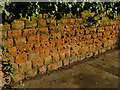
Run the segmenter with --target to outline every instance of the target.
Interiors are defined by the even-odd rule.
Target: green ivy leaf
[[[13,58],[10,58],[10,63],[15,61],[14,60]]]
[[[112,16],[112,14],[109,15]]]
[[[10,72],[13,73],[13,68],[10,68]]]
[[[14,72],[18,70],[14,69],[13,72],[14,70]]]
[[[22,84],[24,88],[24,86],[26,85]]]
[[[108,8],[110,9],[111,12],[112,10],[112,8]]]
[[[98,21],[99,25],[101,21],[99,19]]]
[[[7,52],[6,48],[5,50],[4,48],[4,52]]]
[[[3,28],[3,24],[0,24],[0,28]],[[2,33],[2,32],[1,31],[1,33]]]
[[[14,77],[12,73],[11,72],[10,75],[13,79]]]
[[[55,10],[58,11],[58,8],[56,4],[55,6]]]
[[[6,57],[9,58],[9,54],[7,54]]]
[[[32,17],[28,16],[30,22],[31,19],[31,18]]]
[[[5,52],[3,52],[3,55],[5,55]]]
[[[9,16],[11,14],[9,12],[5,10],[6,15]]]
[[[77,11],[81,10],[79,9],[81,8],[77,8]]]

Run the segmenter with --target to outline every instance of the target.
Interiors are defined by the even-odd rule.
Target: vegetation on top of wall
[[[6,0],[4,2],[0,1],[1,6],[3,6],[2,10],[3,16],[3,23],[6,22],[10,23],[11,22],[15,19],[19,19],[21,16],[22,14],[22,17],[27,18],[29,20],[33,19],[31,17],[31,16],[35,17],[42,13],[42,14],[47,13],[45,14],[50,14],[54,16],[57,15],[53,13],[58,12],[62,12],[62,13],[61,17],[60,15],[57,16],[61,18],[62,16],[68,14],[66,13],[70,13],[74,15],[75,15],[76,13],[77,17],[81,17],[81,12],[83,12],[85,10],[92,10],[90,11],[96,13],[96,15],[101,15],[99,14],[104,13],[111,19],[112,19],[116,18],[119,12],[120,8],[119,5],[120,7],[120,2],[9,2]]]

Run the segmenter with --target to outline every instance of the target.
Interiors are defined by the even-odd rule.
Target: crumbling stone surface
[[[2,44],[5,44],[7,47],[9,56],[14,58],[14,63],[19,66],[17,66],[18,73],[17,71],[16,77],[20,76],[18,81],[24,79],[26,78],[24,77],[31,77],[36,75],[38,70],[41,74],[42,74],[50,70],[51,71],[58,68],[68,64],[70,64],[75,61],[83,60],[84,58],[88,58],[99,54],[100,53],[104,53],[105,51],[113,49],[117,47],[117,43],[119,43],[118,34],[119,36],[119,31],[120,29],[118,24],[120,23],[119,21],[114,21],[115,23],[112,21],[110,25],[106,25],[97,27],[86,27],[85,24],[82,24],[82,18],[71,18],[65,17],[67,18],[61,18],[63,19],[57,21],[58,22],[60,26],[56,26],[56,21],[48,18],[43,18],[38,20],[38,22],[36,21],[25,21],[25,22],[17,20],[15,21],[11,24],[12,28],[10,30],[10,26],[9,24],[5,24],[3,29],[2,30]],[[75,57],[75,60],[71,59]]]

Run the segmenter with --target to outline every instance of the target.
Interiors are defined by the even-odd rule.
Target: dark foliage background
[[[3,14],[3,23],[6,22],[10,23],[12,21],[15,19],[19,19],[21,17],[20,14],[21,13],[22,13],[22,17],[24,17],[30,20],[31,20],[31,16],[37,17],[36,16],[38,15],[42,13],[42,14],[46,13],[49,14],[53,14],[55,12],[62,12],[62,16],[68,14],[68,13],[72,13],[73,15],[78,14],[76,15],[81,17],[81,11],[82,13],[85,9],[86,10],[90,9],[92,11],[90,12],[95,12],[96,14],[97,15],[103,13],[104,13],[111,19],[113,19],[117,17],[118,13],[120,13],[120,2],[76,2],[78,3],[72,2],[12,2],[9,4],[5,3],[5,7],[6,11],[10,12],[9,13],[8,17],[4,11]],[[56,15],[55,13],[54,16]]]

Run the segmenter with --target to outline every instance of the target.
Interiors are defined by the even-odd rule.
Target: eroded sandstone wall
[[[15,64],[14,68],[16,69],[15,76],[18,79],[15,81],[18,81],[26,78],[33,77],[39,73],[43,74],[46,72],[51,71],[63,66],[68,65],[75,61],[81,60],[97,55],[106,51],[106,50],[110,50],[116,48],[118,44],[119,39],[118,38],[119,29],[120,25],[119,24],[120,22],[116,20],[111,21],[107,21],[105,17],[103,21],[99,27],[87,27],[87,25],[82,18],[71,18],[65,17],[61,19],[56,21],[55,19],[47,18],[46,19],[44,15],[43,17],[40,17],[36,20],[30,21],[24,21],[16,20],[10,24],[5,24],[2,30],[1,29],[2,34],[1,36],[2,40],[2,44],[6,44],[8,51],[7,53],[11,56],[9,57],[14,59],[13,65],[14,64]],[[5,60],[4,55],[3,57],[1,52],[1,57],[3,62]],[[3,76],[1,77],[4,77],[4,73],[1,72]],[[59,26],[56,25],[56,23],[59,23]]]

